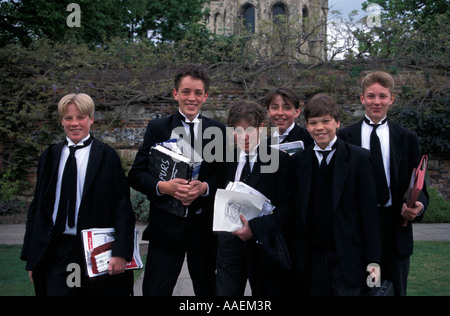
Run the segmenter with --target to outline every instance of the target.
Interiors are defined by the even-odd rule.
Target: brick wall
[[[307,71],[293,67],[286,69],[274,69],[253,79],[252,85],[257,88],[250,89],[242,84],[227,80],[213,81],[208,100],[203,109],[203,115],[220,120],[225,121],[231,104],[237,100],[242,99],[260,100],[269,89],[283,82],[289,82],[289,86],[294,87],[303,102],[318,92],[326,92],[335,97],[339,105],[346,114],[342,122],[343,127],[361,118],[364,113],[364,107],[360,104],[359,95],[361,78],[370,71],[364,70],[352,72],[352,66],[340,67],[321,66]],[[96,111],[93,132],[95,136],[116,148],[123,159],[125,168],[130,167],[138,147],[142,144],[143,137],[148,121],[172,114],[177,108],[177,104],[169,98],[155,99],[147,103],[143,102],[132,104],[127,107],[123,106],[105,106],[105,101]],[[414,71],[407,69],[399,69],[394,76],[396,84],[396,102],[400,102],[404,96],[402,94],[405,87],[418,91],[432,88],[434,82],[446,80],[440,77],[437,79],[420,71]],[[450,201],[450,162],[447,158],[430,161],[429,178],[430,185],[437,188],[446,199]],[[28,180],[34,185],[35,168],[29,170]],[[301,73],[296,80],[292,80],[292,76]],[[111,117],[116,117],[113,125],[111,122]],[[301,115],[298,123],[303,124]],[[3,146],[0,141],[0,154]]]

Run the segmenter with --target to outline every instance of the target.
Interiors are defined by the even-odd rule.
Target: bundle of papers
[[[108,268],[112,253],[112,249],[115,238],[115,232],[114,228],[94,228],[81,231],[84,251],[88,277],[95,277],[109,273],[108,272]],[[131,262],[127,262],[125,270],[142,269],[143,264],[140,256],[138,238],[138,230],[135,228],[134,249],[133,258]]]
[[[263,194],[251,187],[241,182],[230,182],[224,191],[222,188],[217,190],[215,198],[213,226],[213,231],[220,231],[233,232],[243,227],[243,224],[240,218],[241,213],[248,221],[256,217],[271,214],[275,207],[271,203]]]

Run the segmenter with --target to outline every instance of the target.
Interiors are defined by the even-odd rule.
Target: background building
[[[272,0],[212,0],[206,6],[210,9],[206,19],[206,24],[209,30],[217,34],[225,35],[238,34],[241,30],[243,26],[251,33],[259,33],[262,21],[274,21],[276,24],[277,17],[284,16],[284,21],[289,21],[290,26],[295,24],[298,29],[303,31],[304,41],[298,40],[307,55],[316,56],[321,60],[325,54],[325,47],[324,42],[326,35],[326,28],[328,9],[328,0],[286,0],[282,1]],[[312,32],[304,31],[308,28]]]

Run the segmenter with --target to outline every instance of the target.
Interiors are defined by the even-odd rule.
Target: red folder
[[[404,198],[405,202],[409,208],[413,208],[422,190],[424,185],[426,168],[427,168],[428,156],[424,155],[421,160],[418,167],[413,170],[409,187],[406,193]],[[405,228],[408,220],[403,219],[402,223]]]

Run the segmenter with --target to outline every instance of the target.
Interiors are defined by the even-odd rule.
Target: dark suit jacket
[[[276,172],[272,173],[261,173],[261,167],[270,165],[272,161],[262,161],[260,154],[254,164],[249,182],[249,185],[267,197],[275,207],[274,214],[278,218],[277,222],[281,225],[285,224],[292,211],[292,173],[290,167],[290,156],[283,152],[268,148],[268,155],[279,154],[279,165]],[[227,163],[227,167],[226,182],[234,181],[238,163],[239,152],[236,149],[235,154],[235,158],[233,162]],[[260,221],[269,220],[270,216],[266,216],[253,219],[249,223],[252,229],[256,227],[256,222]]]
[[[392,122],[388,121],[389,128],[390,160],[390,173],[392,202],[394,209],[398,214],[397,219],[400,224],[400,215],[403,202],[403,198],[411,179],[412,170],[418,166],[421,158],[418,143],[417,134]],[[413,248],[413,237],[412,226],[409,221],[407,227],[403,227],[399,224],[395,224],[395,234],[396,238],[395,242],[397,253],[402,256],[408,256],[412,254]],[[361,146],[361,127],[363,122],[362,120],[339,131],[339,136],[344,140],[351,144]],[[418,200],[423,203],[425,211],[428,205],[429,199],[427,191],[425,187]],[[417,220],[421,220],[423,213],[422,214]]]
[[[300,126],[296,123],[293,128],[285,139],[284,142],[292,142],[302,140],[304,143],[305,148],[312,144],[314,142],[309,133],[306,129]],[[268,145],[271,145],[272,137],[267,137]],[[277,139],[273,141],[273,144],[275,144],[279,141]]]
[[[378,213],[376,204],[375,185],[373,178],[373,172],[370,162],[370,153],[366,150],[346,143],[338,138],[336,151],[333,157],[335,159],[332,188],[332,219],[333,235],[341,267],[347,283],[352,286],[361,286],[365,284],[367,263],[381,262],[381,240]],[[294,193],[295,199],[295,253],[302,273],[308,258],[309,249],[307,231],[310,220],[310,214],[308,208],[309,201],[311,197],[311,179],[316,176],[312,172],[315,155],[312,144],[302,152],[298,153],[293,156],[296,189]]]
[[[283,295],[287,284],[291,279],[286,272],[281,270],[289,269],[289,244],[285,246],[288,241],[285,234],[287,219],[292,213],[292,174],[290,166],[290,156],[283,152],[268,148],[268,155],[278,155],[278,167],[273,161],[269,161],[260,154],[254,164],[248,184],[268,198],[275,207],[272,215],[254,218],[248,222],[253,234],[253,240],[248,244],[247,253],[250,255],[246,257],[249,270],[248,275],[254,296],[273,296]],[[234,181],[238,163],[239,153],[236,149],[234,162],[227,163],[227,172],[226,177],[227,181]],[[273,164],[276,171],[271,173],[262,173],[262,167]],[[282,244],[275,242],[282,237]],[[246,273],[240,270],[238,273]],[[229,259],[226,264],[230,263]]]
[[[105,228],[114,227],[116,232],[116,239],[112,251],[112,256],[119,256],[131,261],[133,255],[134,241],[134,231],[135,217],[130,200],[127,182],[119,157],[113,148],[95,139],[92,143],[86,174],[82,199],[79,210],[77,229],[78,235],[83,229],[96,228]],[[54,207],[56,184],[61,152],[65,143],[61,142],[47,148],[40,157],[37,172],[37,182],[34,197],[29,208],[21,259],[27,261],[26,269],[32,271],[40,261],[52,238],[53,226],[52,216]]]
[[[202,208],[202,212],[201,216],[205,223],[210,223],[210,230],[212,227],[212,216],[213,200],[217,186],[223,186],[224,176],[225,169],[220,166],[224,163],[219,161],[208,162],[204,160],[201,165],[199,173],[199,180],[208,183],[210,192],[209,196],[205,197],[199,196],[189,207],[189,214],[187,218],[178,217],[167,212],[153,205],[150,206],[149,220],[149,224],[142,237],[160,247],[164,247],[175,248],[179,247],[183,240],[183,232],[188,229],[191,224],[196,211]],[[173,130],[183,126],[181,122],[182,116],[178,112],[166,118],[153,120],[149,122],[144,137],[143,145],[139,147],[139,149],[132,167],[128,175],[131,187],[147,195],[150,202],[162,198],[157,195],[156,188],[157,184],[160,180],[149,173],[148,169],[150,148],[156,144],[170,139]],[[225,146],[225,125],[217,121],[204,117],[200,116],[203,135],[206,129],[211,127],[215,127],[223,134],[223,139],[215,140],[215,138],[202,140],[202,150],[208,144],[214,140],[223,146],[222,159],[224,162]]]

